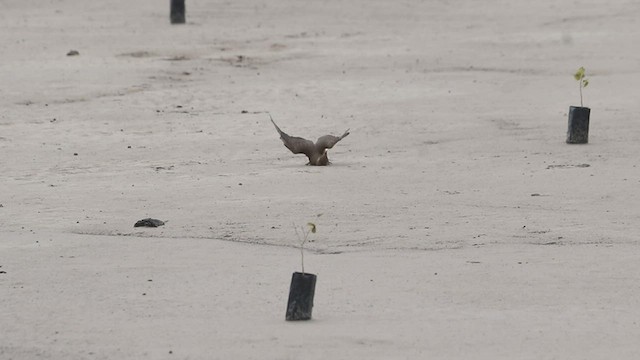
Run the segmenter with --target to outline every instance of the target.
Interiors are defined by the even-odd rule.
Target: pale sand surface
[[[187,1],[187,25],[170,26],[167,4],[154,1],[0,1],[0,272],[0,359],[282,359],[427,358],[632,359],[640,357],[640,252],[637,244],[640,227],[638,148],[640,104],[636,90],[640,79],[640,4],[632,1],[324,1]],[[290,275],[300,267],[293,224],[317,223],[307,255],[307,270],[319,275],[313,320],[302,324],[283,321]],[[351,128],[351,134],[330,151],[331,167],[306,167],[306,158],[288,153],[268,119],[267,110],[287,133],[311,138]],[[585,105],[592,108],[590,145],[565,145],[567,107],[579,104],[578,86],[571,75],[578,66],[586,66],[592,82],[585,92]],[[168,221],[158,229],[132,228],[144,216]],[[73,48],[80,56],[65,56]]]

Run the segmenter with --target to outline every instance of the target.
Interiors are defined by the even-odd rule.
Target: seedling
[[[574,77],[579,83],[581,107],[585,107],[583,105],[583,93],[582,89],[588,86],[589,82],[589,81],[585,76],[585,69],[584,67],[580,67],[576,72],[574,75]]]
[[[302,274],[305,274],[304,267],[304,245],[307,241],[310,233],[316,233],[316,225],[310,222],[306,224],[306,228],[303,226],[300,227],[301,232],[305,236],[301,237],[297,228],[294,223],[294,228],[297,237],[300,243],[301,260]]]

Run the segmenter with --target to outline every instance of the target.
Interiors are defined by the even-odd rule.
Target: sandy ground
[[[640,228],[638,148],[640,105],[636,91],[640,78],[640,4],[633,1],[361,1],[187,1],[187,25],[169,25],[167,5],[156,1],[0,0],[0,321],[0,359],[413,359],[417,358],[532,359],[634,359],[640,357],[640,254],[637,241]],[[306,257],[306,269],[318,275],[313,321],[299,323],[284,322],[289,279],[300,263],[293,224],[317,223]],[[289,134],[312,138],[351,129],[351,134],[330,151],[331,167],[310,167],[282,146],[266,112]],[[565,145],[568,106],[579,105],[578,85],[571,75],[580,66],[585,66],[592,83],[585,90],[585,106],[592,108],[590,145]],[[168,221],[156,229],[133,228],[134,222],[147,216]]]

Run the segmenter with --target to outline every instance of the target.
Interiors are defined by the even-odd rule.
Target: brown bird
[[[308,157],[309,161],[308,165],[321,166],[330,165],[327,154],[327,149],[331,149],[334,145],[345,137],[349,135],[349,130],[346,130],[343,135],[338,137],[331,135],[326,135],[319,137],[315,144],[311,141],[303,138],[290,136],[281,130],[274,121],[269,113],[271,120],[279,134],[281,139],[287,149],[288,148],[293,154],[304,154]]]

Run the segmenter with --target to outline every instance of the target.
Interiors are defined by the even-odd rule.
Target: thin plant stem
[[[305,274],[304,267],[304,254],[303,247],[302,245],[300,249],[301,253],[301,264],[302,272],[303,276]]]
[[[304,231],[304,227],[301,227],[301,231],[303,232],[305,238],[301,238],[298,232],[297,227],[294,222],[294,230],[298,239],[300,243],[301,261],[302,274],[304,275],[305,274],[304,267],[304,244],[306,243],[310,230],[305,233]]]
[[[580,95],[581,107],[583,107],[583,95],[582,91],[583,85],[583,80],[581,79],[580,78],[579,83]]]

